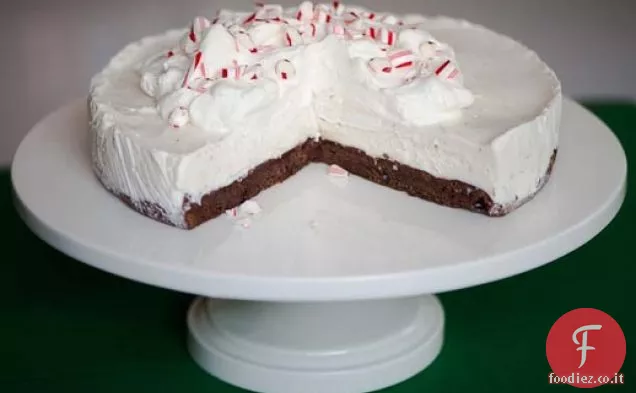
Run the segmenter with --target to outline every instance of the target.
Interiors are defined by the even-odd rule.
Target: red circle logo
[[[619,372],[623,364],[626,354],[626,343],[623,331],[617,322],[610,316],[604,312],[593,308],[579,308],[566,313],[555,322],[548,335],[546,343],[546,355],[552,371],[549,376],[549,383],[567,384],[581,388],[591,388],[607,384],[623,384],[623,376]]]

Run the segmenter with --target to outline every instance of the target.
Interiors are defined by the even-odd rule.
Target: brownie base
[[[462,209],[494,217],[504,216],[530,200],[543,186],[549,179],[556,160],[557,150],[553,152],[546,174],[541,180],[535,193],[527,198],[506,206],[496,204],[485,191],[462,181],[438,178],[424,171],[413,168],[392,160],[388,157],[376,158],[369,156],[361,150],[329,141],[308,140],[278,158],[267,161],[254,168],[247,176],[225,187],[208,193],[197,202],[186,199],[183,204],[184,216],[184,228],[192,229],[212,219],[254,197],[261,192],[289,178],[311,162],[317,162],[337,165],[351,173],[376,183],[443,206]],[[168,219],[162,207],[148,202],[134,203],[126,195],[118,195],[121,200],[140,213],[163,223],[174,225]]]

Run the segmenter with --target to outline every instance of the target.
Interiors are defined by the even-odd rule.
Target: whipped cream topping
[[[253,13],[221,11],[213,21],[198,16],[175,47],[150,59],[141,68],[141,89],[155,100],[159,115],[173,127],[182,127],[189,122],[218,140],[244,125],[243,118],[261,113],[264,118],[276,111],[275,103],[282,99],[294,99],[295,110],[305,110],[316,118],[314,96],[324,94],[331,95],[352,89],[374,91],[382,97],[375,104],[376,112],[392,124],[408,126],[422,126],[459,118],[462,110],[474,102],[473,94],[463,86],[463,77],[452,49],[422,28],[419,18],[400,18],[390,13],[375,13],[359,7],[348,7],[339,2],[319,5],[306,0],[298,6],[285,9],[279,5],[257,5]]]

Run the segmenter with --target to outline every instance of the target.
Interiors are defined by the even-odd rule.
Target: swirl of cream
[[[252,115],[274,103],[279,94],[278,84],[271,80],[265,79],[256,84],[243,81],[222,80],[214,84],[208,93],[201,94],[193,99],[189,106],[190,122],[210,135],[217,137],[222,137],[226,135],[233,129],[238,129],[248,116]]]
[[[450,120],[459,116],[459,111],[463,108],[470,106],[474,100],[472,93],[463,87],[447,83],[441,79],[433,75],[428,77],[416,79],[409,83],[394,89],[387,90],[387,93],[395,97],[396,107],[401,116],[409,123],[415,125],[420,126],[432,124],[442,121]]]

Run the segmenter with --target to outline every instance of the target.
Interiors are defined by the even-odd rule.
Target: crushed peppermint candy
[[[275,70],[280,79],[285,80],[290,79],[294,77],[296,73],[295,68],[291,62],[287,59],[282,59],[276,63]]]
[[[373,58],[369,60],[368,67],[375,73],[390,73],[393,69],[391,62],[388,58],[380,57],[376,57],[378,58]]]
[[[226,216],[236,221],[237,224],[245,228],[247,228],[251,226],[254,218],[262,212],[262,208],[260,206],[256,201],[252,200],[247,200],[240,205],[231,209],[225,211]]]
[[[303,43],[303,39],[300,33],[297,29],[293,27],[288,27],[290,28],[285,29],[285,42],[287,46],[294,46],[299,45]]]
[[[457,79],[460,75],[458,68],[449,58],[436,68],[435,73],[438,77],[449,80],[453,80]]]
[[[303,0],[297,7],[285,9],[280,5],[257,3],[253,11],[236,19],[237,14],[230,11],[219,11],[212,21],[202,17],[195,17],[177,46],[164,52],[162,67],[166,73],[168,69],[178,69],[168,65],[168,58],[174,64],[189,63],[180,85],[199,94],[211,93],[213,85],[221,80],[247,81],[257,84],[274,75],[280,81],[290,80],[296,76],[302,63],[295,60],[294,47],[308,45],[330,36],[346,41],[356,41],[377,47],[366,53],[376,53],[373,58],[361,56],[372,76],[384,87],[395,87],[408,84],[417,78],[432,75],[451,83],[462,83],[462,75],[449,48],[422,30],[417,23],[407,17],[403,20],[389,13],[376,13],[356,7],[346,7],[339,1],[323,4]],[[179,128],[189,121],[187,108],[179,107],[170,113],[168,121],[172,127]],[[287,58],[280,59],[269,55],[278,52]],[[147,84],[157,79],[141,78]],[[146,91],[159,91],[151,86]],[[219,53],[207,53],[218,49]]]
[[[349,172],[337,165],[333,164],[328,167],[328,175],[335,177],[348,177],[349,173]]]

